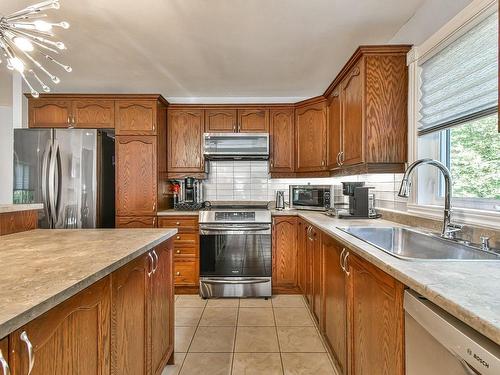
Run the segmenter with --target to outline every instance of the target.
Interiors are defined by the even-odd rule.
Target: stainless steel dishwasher
[[[477,332],[445,311],[413,291],[406,290],[404,298],[406,351],[406,375],[479,375],[500,375],[500,346]]]

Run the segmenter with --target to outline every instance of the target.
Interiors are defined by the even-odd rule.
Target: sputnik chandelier
[[[53,28],[57,27],[68,29],[70,24],[66,22],[53,23],[43,19],[48,16],[43,12],[60,8],[59,0],[48,0],[27,7],[21,10],[6,16],[0,16],[0,65],[4,58],[8,69],[17,71],[29,88],[33,97],[39,97],[39,92],[35,87],[39,85],[44,92],[50,92],[50,88],[41,77],[46,79],[45,75],[55,84],[59,83],[60,79],[43,66],[39,60],[47,61],[69,72],[73,71],[71,67],[60,62],[54,57],[66,48],[63,42],[54,39]]]

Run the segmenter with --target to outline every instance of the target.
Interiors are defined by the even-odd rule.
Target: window
[[[467,31],[463,31],[463,24],[458,27],[461,34],[452,38],[448,35],[448,40],[453,39],[444,46],[436,46],[422,58],[417,57],[413,64],[417,100],[416,107],[419,113],[413,113],[417,119],[415,124],[416,138],[416,158],[428,157],[439,160],[450,169],[453,179],[452,207],[500,212],[500,135],[498,125],[498,11],[489,11],[483,11],[482,17],[474,17],[473,25],[467,25]],[[441,174],[436,168],[425,166],[419,169],[418,176],[416,203],[420,205],[443,205],[444,182]]]

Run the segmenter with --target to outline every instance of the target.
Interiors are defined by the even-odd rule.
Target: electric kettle
[[[277,210],[281,210],[285,209],[285,203],[284,192],[285,191],[280,190],[276,191],[276,196],[275,207]]]

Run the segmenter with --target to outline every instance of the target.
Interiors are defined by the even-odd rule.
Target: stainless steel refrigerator
[[[14,129],[14,180],[13,203],[44,203],[44,211],[39,216],[39,228],[105,228],[114,227],[114,209],[115,205],[114,190],[114,136],[111,132],[92,129]]]

